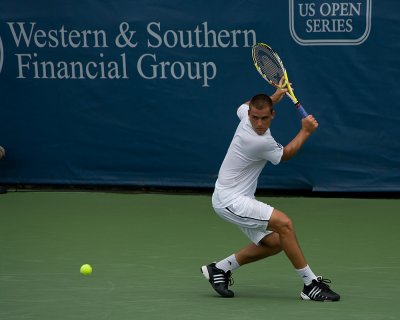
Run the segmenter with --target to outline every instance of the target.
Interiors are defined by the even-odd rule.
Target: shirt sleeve
[[[276,142],[272,136],[269,136],[268,141],[264,146],[262,154],[262,158],[266,159],[267,160],[273,164],[276,165],[280,163],[283,153],[283,146],[277,142]]]
[[[248,115],[249,106],[246,104],[242,104],[237,110],[237,114],[240,120],[244,120],[242,119]]]
[[[280,163],[283,153],[283,146],[280,144],[276,142],[275,141],[275,146],[269,153],[269,157],[267,158],[272,164],[276,165]]]

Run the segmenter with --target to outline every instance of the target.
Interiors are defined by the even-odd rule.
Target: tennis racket
[[[284,67],[282,62],[277,53],[269,46],[263,43],[257,43],[252,48],[252,56],[254,64],[257,70],[264,79],[270,84],[276,88],[287,88],[286,94],[291,100],[300,114],[304,118],[308,116],[308,114],[302,106],[294,94],[289,81],[286,70]],[[284,80],[283,85],[281,80]]]

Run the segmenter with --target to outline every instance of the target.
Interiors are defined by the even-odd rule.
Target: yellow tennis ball
[[[92,268],[89,264],[85,264],[81,266],[80,271],[81,274],[87,276],[91,274],[92,272]]]

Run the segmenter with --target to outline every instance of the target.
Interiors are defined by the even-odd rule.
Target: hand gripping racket
[[[286,94],[292,101],[296,108],[303,118],[309,116],[298,100],[295,96],[292,89],[285,69],[281,60],[276,52],[274,52],[272,48],[267,45],[263,43],[257,43],[252,48],[252,55],[255,66],[257,70],[266,81],[270,84],[276,88],[287,88]],[[280,84],[281,79],[283,79],[285,83]]]

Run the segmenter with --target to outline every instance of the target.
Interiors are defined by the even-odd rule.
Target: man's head
[[[275,112],[273,108],[273,104],[271,98],[264,94],[258,94],[252,98],[249,105],[249,109],[248,114],[250,122],[253,128],[258,135],[264,134],[270,126],[271,122],[275,115]]]

